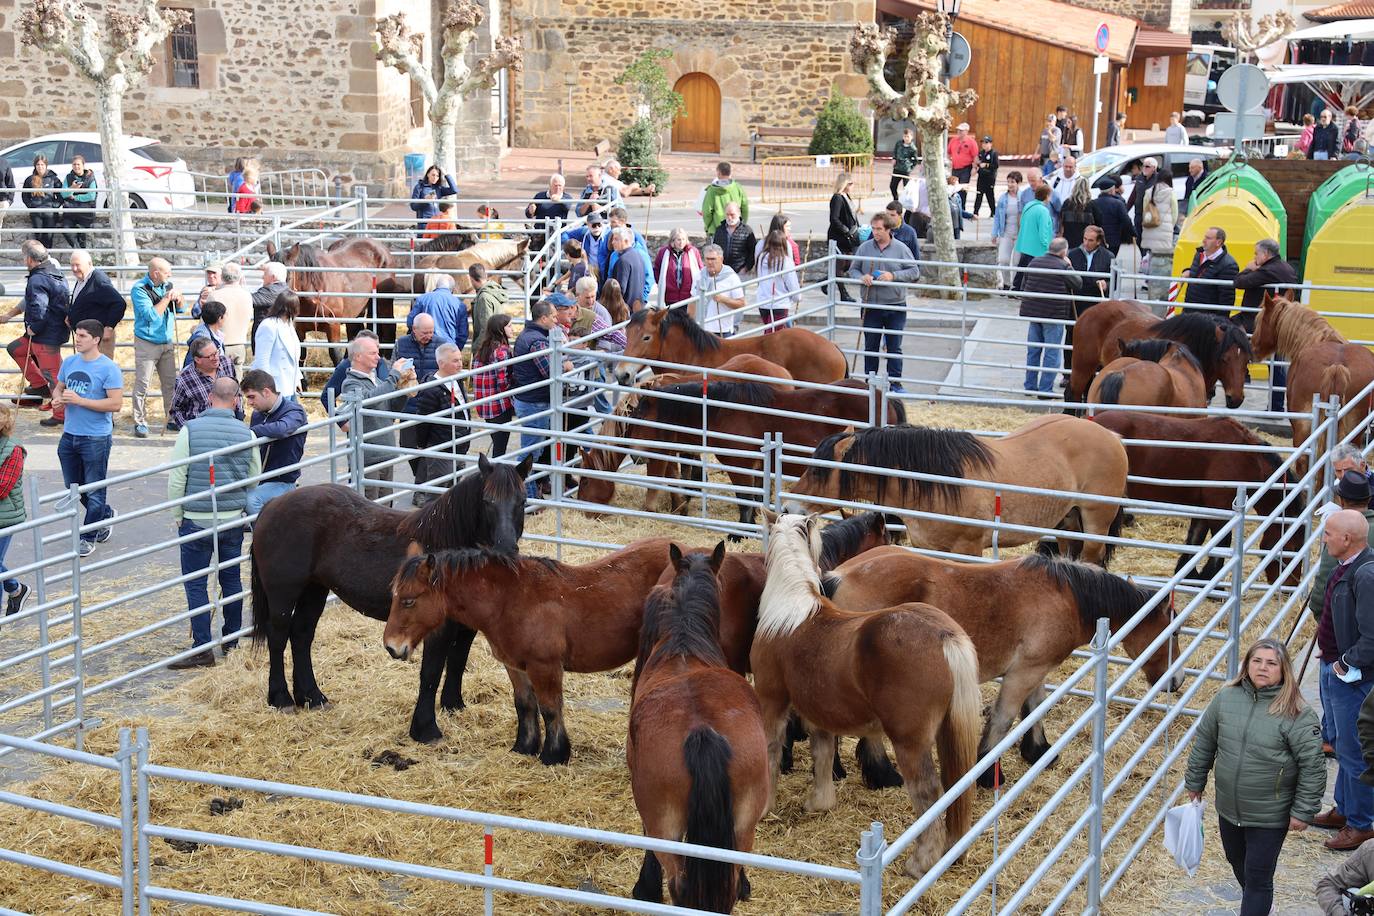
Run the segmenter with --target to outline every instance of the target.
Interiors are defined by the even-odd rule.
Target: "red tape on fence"
[[[995,494],[995,502],[994,513],[997,518],[1002,514],[1002,496],[1000,492]]]
[[[491,867],[494,863],[493,859],[494,845],[494,836],[490,833],[486,833],[484,837],[484,864]]]
[[[212,488],[215,484],[215,468],[212,463],[209,468],[209,483]]]

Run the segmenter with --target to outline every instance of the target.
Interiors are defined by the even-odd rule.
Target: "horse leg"
[[[760,689],[756,673],[756,690],[759,694],[764,733],[768,741],[769,770],[770,775],[768,800],[763,813],[765,816],[773,806],[780,777],[780,767],[783,742],[788,722],[788,705],[786,696],[774,697],[765,689]]]
[[[836,744],[836,736],[812,725],[810,743],[813,767],[813,781],[812,788],[804,804],[804,809],[809,812],[827,811],[834,807],[836,800],[836,792],[832,775],[832,767]]]
[[[659,903],[663,903],[663,872],[662,867],[655,853],[646,849],[638,878],[632,890],[632,898],[639,900]]]
[[[290,637],[292,615],[271,611],[268,628],[269,669],[267,703],[282,712],[295,711],[296,704],[288,687],[284,670],[285,664],[284,657]]]
[[[1094,502],[1085,504],[1079,508],[1080,530],[1090,534],[1102,536],[1119,536],[1125,517],[1120,506]],[[1114,550],[1111,545],[1098,541],[1083,540],[1081,561],[1095,564],[1105,569]]]
[[[856,757],[859,763],[864,786],[871,790],[900,786],[904,783],[901,776],[887,754],[881,733],[872,736],[860,737],[856,747]]]
[[[1024,761],[1029,764],[1034,764],[1047,754],[1050,748],[1043,726],[1043,719],[1035,723],[1022,739],[1019,750]],[[1035,709],[1045,698],[1045,686],[1041,684],[1036,686],[1022,703],[1021,714],[1023,720],[1031,715]],[[1053,765],[1057,758],[1046,765]]]
[[[914,817],[919,819],[940,796],[940,786],[930,749],[934,737],[933,733],[928,741],[894,741],[894,748],[907,792],[913,807]],[[937,818],[916,840],[903,868],[909,876],[919,880],[939,859],[946,849],[946,831],[944,818]]]
[[[309,708],[325,708],[329,702],[318,686],[314,673],[311,649],[317,625],[321,617],[328,594],[327,590],[318,586],[310,585],[302,592],[291,626],[290,642],[292,650],[294,695],[297,705]]]
[[[538,704],[529,677],[523,672],[508,666],[506,670],[511,681],[517,720],[517,737],[511,750],[516,753],[532,756],[538,753],[540,746],[540,730]]]
[[[1016,668],[1004,675],[1002,686],[994,703],[980,740],[978,754],[980,759],[1002,740],[1014,721],[1016,712],[1031,693],[1043,680],[1044,672],[1038,670],[1031,673]],[[988,789],[995,787],[997,775],[995,771],[998,762],[994,762],[980,773],[977,782],[981,788]]]
[[[540,762],[546,766],[566,764],[571,756],[571,744],[565,729],[562,684],[563,669],[559,661],[552,664],[542,663],[528,666],[527,672],[539,705],[539,712],[542,717],[545,731],[543,744],[539,757]]]
[[[451,652],[453,629],[456,625],[447,620],[436,632],[425,639],[421,660],[419,689],[409,731],[411,739],[423,743],[432,743],[442,739],[442,734],[435,720],[435,696],[438,691],[444,666]]]
[[[793,711],[788,716],[781,755],[780,768],[780,773],[791,773],[794,765],[793,751],[795,742],[809,738],[809,733],[797,712]]]
[[[447,626],[451,632],[452,641],[447,656],[446,673],[440,699],[440,705],[446,712],[456,712],[464,709],[466,705],[461,694],[466,665],[472,645],[477,634],[475,630],[455,622],[449,622]]]

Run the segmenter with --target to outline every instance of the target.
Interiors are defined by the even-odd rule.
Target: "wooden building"
[[[1133,130],[1152,130],[1156,124],[1161,129],[1168,124],[1170,112],[1183,111],[1183,97],[1191,40],[1189,35],[1141,27],[1138,34],[1131,62],[1119,87],[1117,97],[1118,109],[1127,113],[1127,128]]]

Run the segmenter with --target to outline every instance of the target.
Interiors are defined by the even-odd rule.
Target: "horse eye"
[[[409,608],[413,607],[415,604],[415,599],[411,598],[405,598],[407,599],[402,599],[401,603],[402,607]]]
[[[642,337],[642,342],[647,342],[651,339],[651,335],[646,335]]]

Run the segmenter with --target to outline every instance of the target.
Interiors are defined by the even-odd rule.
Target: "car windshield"
[[[1120,151],[1106,150],[1101,150],[1087,154],[1077,160],[1077,170],[1090,178],[1098,174],[1106,171],[1123,162],[1129,157]]]
[[[157,163],[175,163],[179,158],[159,143],[152,143],[132,149],[132,153],[140,157]]]

